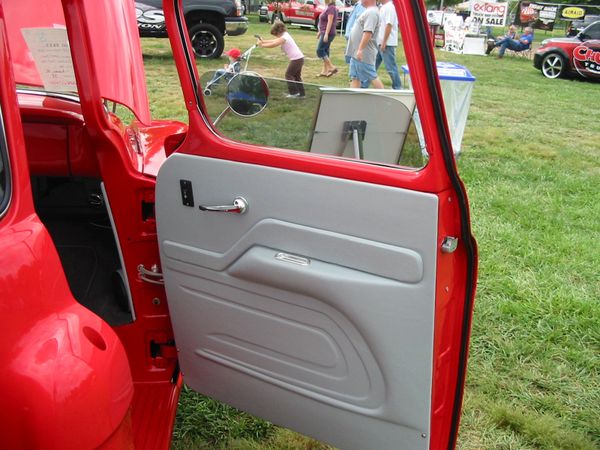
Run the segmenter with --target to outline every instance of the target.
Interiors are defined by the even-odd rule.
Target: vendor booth
[[[446,62],[437,62],[437,69],[443,94],[445,109],[449,127],[453,149],[456,156],[460,155],[462,140],[469,110],[474,83],[476,79],[466,67],[454,63]],[[417,109],[414,113],[414,120],[417,128],[422,149],[425,155],[424,140]],[[404,74],[406,87],[406,79],[410,77],[410,71],[408,65],[403,65],[402,70]]]

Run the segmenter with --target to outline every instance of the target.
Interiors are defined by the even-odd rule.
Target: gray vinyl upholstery
[[[158,176],[156,205],[161,261],[184,381],[194,389],[256,415],[345,449],[428,449],[429,435],[438,203],[435,195],[335,178],[202,157],[174,154],[164,164]],[[250,204],[245,214],[200,211],[198,205],[226,205],[240,195]],[[180,179],[192,181],[195,207],[182,205]],[[282,252],[299,258],[305,265],[275,258]]]

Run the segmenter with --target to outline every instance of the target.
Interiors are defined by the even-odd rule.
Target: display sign
[[[473,0],[471,3],[471,16],[472,20],[478,22],[480,26],[489,27],[505,27],[508,8],[508,2],[492,2],[480,0]]]
[[[41,79],[45,90],[56,92],[77,92],[77,87],[66,29],[62,28],[23,28],[21,31],[37,67]]]
[[[451,52],[458,53],[462,53],[466,32],[465,28],[461,26],[450,26],[446,25],[444,28],[445,34],[445,41],[444,50]]]
[[[442,11],[434,10],[430,10],[428,11],[427,12],[427,20],[429,25],[442,25],[443,23],[444,12]]]
[[[568,6],[570,7],[566,7],[561,10],[561,17],[567,19],[580,19],[584,17],[586,13],[586,12],[585,8],[572,6]]]
[[[524,26],[531,26],[532,28],[544,30],[552,31],[558,14],[558,5],[534,3],[527,1],[523,1],[519,3],[519,13],[515,19],[516,24]]]

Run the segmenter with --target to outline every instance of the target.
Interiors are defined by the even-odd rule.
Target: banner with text
[[[508,10],[508,2],[493,2],[478,0],[473,0],[471,3],[471,16],[472,20],[478,22],[481,27],[503,27],[506,25],[506,21]]]
[[[558,14],[558,5],[540,4],[527,1],[523,1],[519,3],[519,13],[515,19],[515,23],[518,25],[527,26],[537,29],[552,31]]]

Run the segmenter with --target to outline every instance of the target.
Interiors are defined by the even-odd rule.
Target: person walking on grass
[[[379,27],[379,12],[376,4],[376,0],[362,0],[362,4],[366,9],[357,19],[352,28],[346,50],[346,56],[350,57],[350,66],[349,73],[351,81],[350,86],[354,88],[364,87],[372,84],[374,88],[383,89],[383,85],[381,81],[378,77],[375,68],[376,57],[378,51],[375,37],[376,38]]]
[[[288,93],[287,98],[305,98],[305,93],[301,74],[304,61],[304,55],[292,37],[288,32],[283,22],[278,21],[272,27],[270,33],[276,38],[268,40],[258,39],[257,46],[264,48],[274,48],[279,46],[289,59],[289,63],[285,73],[285,78],[288,82]]]
[[[398,44],[398,20],[394,4],[392,0],[381,0],[379,32],[377,38],[377,42],[379,50],[376,59],[375,67],[377,72],[382,62],[383,62],[392,82],[392,89],[401,90],[401,83],[396,60],[396,51]]]
[[[318,42],[316,52],[317,56],[323,61],[322,69],[318,76],[330,77],[339,71],[331,62],[330,57],[330,46],[336,35],[336,29],[338,12],[336,6],[336,0],[328,0],[326,10],[320,14],[319,18],[317,38]]]

